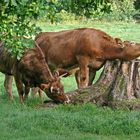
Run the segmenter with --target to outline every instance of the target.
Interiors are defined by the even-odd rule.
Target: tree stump
[[[140,107],[140,99],[139,101],[140,95],[140,60],[136,59],[137,60],[129,61],[123,61],[117,60],[111,61],[107,61],[101,74],[100,77],[97,82],[93,85],[83,89],[78,89],[74,91],[67,93],[67,95],[69,98],[71,102],[69,103],[73,104],[86,103],[91,102],[98,105],[105,106],[109,106],[115,108],[116,108],[139,109]]]

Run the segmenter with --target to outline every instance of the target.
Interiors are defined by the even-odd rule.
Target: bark
[[[118,70],[118,75],[116,77],[114,88],[112,91],[113,100],[114,99],[120,100],[125,99],[129,99],[127,100],[135,99],[140,97],[140,70],[139,72],[140,61],[138,61],[134,60],[136,61],[127,62],[123,62],[120,70]]]
[[[140,108],[140,99],[139,101],[140,95],[140,60],[126,61],[114,60],[116,61],[107,61],[101,74],[99,79],[98,80],[95,84],[84,89],[77,89],[77,90],[66,93],[69,98],[71,102],[69,103],[73,104],[86,103],[91,102],[98,105],[104,106],[108,106],[116,108],[138,109]]]

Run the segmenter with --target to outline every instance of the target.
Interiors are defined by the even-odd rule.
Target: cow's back
[[[36,38],[36,40],[39,45],[43,51],[46,57],[47,63],[48,61],[49,66],[54,67],[61,67],[66,68],[74,65],[77,64],[77,59],[75,58],[79,55],[86,55],[92,57],[99,55],[101,55],[100,49],[101,43],[109,42],[109,43],[114,39],[104,32],[96,29],[90,28],[82,28],[80,29],[69,30],[57,32],[43,32],[39,34]]]
[[[76,54],[76,47],[74,46],[77,46],[78,40],[80,34],[75,30],[73,30],[71,31],[52,32],[48,32],[40,33],[38,36],[40,37],[36,37],[36,40],[38,44],[41,48],[45,54],[47,62],[48,62],[49,66],[53,67],[53,65],[59,67],[67,67],[76,63],[75,52]]]

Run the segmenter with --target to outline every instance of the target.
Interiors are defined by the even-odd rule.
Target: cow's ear
[[[49,89],[50,85],[51,84],[41,84],[40,87],[42,91],[43,89],[43,91],[47,89]]]
[[[115,38],[115,40],[117,44],[117,46],[121,48],[121,49],[124,48],[124,44],[122,40],[119,38]]]
[[[135,41],[130,41],[131,45],[135,46],[136,45]]]
[[[119,44],[123,43],[121,39],[119,38],[115,38],[116,43]]]
[[[35,46],[38,50],[42,57],[45,58],[45,56],[41,49],[36,41],[35,42]]]

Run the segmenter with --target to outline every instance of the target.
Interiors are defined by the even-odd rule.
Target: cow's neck
[[[111,52],[111,54],[109,56],[108,54],[104,55],[104,60],[108,60],[117,59],[121,59],[122,57],[122,53],[117,53]]]
[[[118,47],[112,47],[114,46],[110,47],[107,47],[103,50],[102,55],[104,60],[108,60],[107,59],[109,60],[116,59],[121,59],[123,57],[123,53],[122,49]]]

